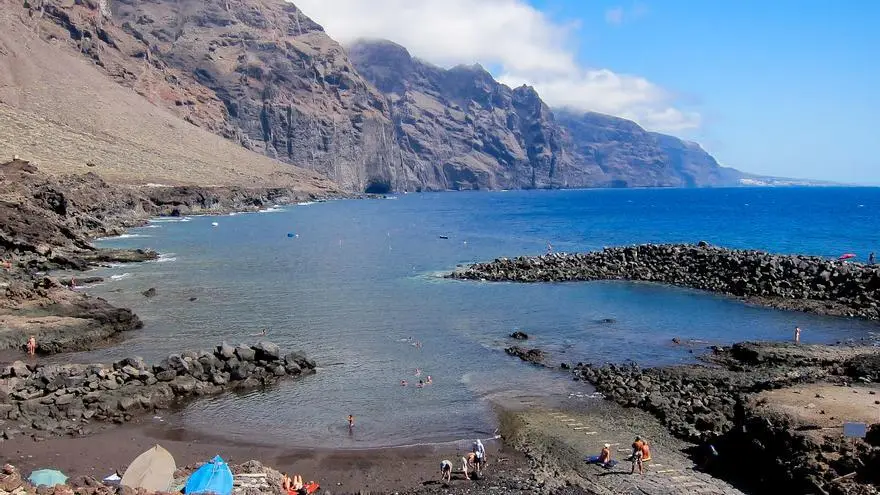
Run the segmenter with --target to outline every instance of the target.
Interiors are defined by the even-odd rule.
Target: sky
[[[727,1],[659,0],[631,1],[597,0],[294,0],[295,4],[344,44],[363,38],[385,38],[405,46],[415,56],[443,67],[480,62],[499,80],[511,86],[532,84],[550,106],[601,112],[632,119],[649,130],[663,132],[702,144],[721,164],[756,174],[880,185],[880,135],[873,125],[880,111],[880,28],[880,1],[748,0]]]

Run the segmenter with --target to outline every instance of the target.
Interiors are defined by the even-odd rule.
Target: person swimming
[[[416,368],[415,372],[415,376],[420,376],[421,374],[421,370],[420,368]]]
[[[407,386],[407,381],[405,380],[401,380],[401,386]]]
[[[424,384],[422,380],[419,380],[417,387],[419,388],[423,388],[424,386]]]
[[[426,378],[426,382],[427,384],[431,384],[432,383],[432,379],[430,375],[429,374]]]

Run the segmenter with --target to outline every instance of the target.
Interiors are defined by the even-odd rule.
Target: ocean
[[[455,281],[440,277],[461,264],[546,251],[549,242],[554,251],[576,252],[634,243],[707,242],[723,246],[835,257],[852,251],[864,261],[871,250],[880,250],[880,188],[752,188],[472,192],[409,194],[381,200],[348,200],[278,207],[262,213],[157,220],[122,237],[98,241],[104,247],[157,249],[163,255],[156,261],[94,270],[107,281],[85,290],[136,312],[146,324],[118,347],[72,356],[79,361],[103,361],[137,354],[151,360],[186,349],[208,349],[221,342],[255,342],[261,329],[285,350],[302,350],[318,361],[318,374],[261,391],[200,399],[174,416],[177,427],[236,440],[297,447],[364,448],[447,442],[495,434],[493,406],[590,399],[591,389],[562,372],[532,367],[503,353],[512,331],[521,330],[534,337],[526,344],[549,351],[548,364],[634,361],[647,365],[691,362],[708,347],[749,339],[787,340],[796,325],[803,329],[802,341],[820,343],[876,337],[876,323],[757,308],[713,294],[643,283],[607,282],[528,285]],[[356,415],[356,430],[349,435],[346,417]],[[690,346],[672,346],[671,338],[696,341]],[[429,374],[434,382],[420,389],[414,385]],[[156,287],[158,296],[146,299],[140,292]]]

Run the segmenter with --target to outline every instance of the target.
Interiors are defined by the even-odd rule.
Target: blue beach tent
[[[188,479],[184,488],[184,493],[188,495],[203,494],[231,495],[233,488],[233,476],[226,462],[218,455],[195,471]]]

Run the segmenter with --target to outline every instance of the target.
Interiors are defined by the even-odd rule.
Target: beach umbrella
[[[856,256],[858,255],[851,253],[847,253],[842,255],[837,259],[842,260],[846,260],[854,258],[858,257]]]
[[[49,469],[42,469],[40,470],[33,471],[28,479],[29,482],[35,486],[45,485],[51,487],[60,484],[66,484],[67,476],[57,470]]]

